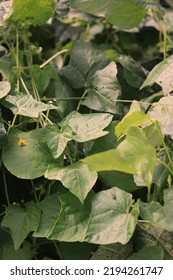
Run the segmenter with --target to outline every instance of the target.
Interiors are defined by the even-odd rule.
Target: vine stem
[[[62,54],[63,53],[69,52],[68,51],[68,49],[63,49],[65,50],[62,50],[56,53],[47,60],[42,64],[40,65],[40,69],[44,68],[46,65],[47,65],[58,56]]]
[[[169,167],[169,171],[170,173],[170,169],[172,174],[173,174],[173,163],[168,149],[166,145],[161,131],[157,121],[153,121],[154,123],[159,136],[162,143],[167,156],[171,166],[171,170]],[[162,164],[163,166],[163,163]]]
[[[3,172],[3,176],[4,186],[6,198],[8,206],[10,206],[10,202],[8,192],[7,184],[5,172]]]

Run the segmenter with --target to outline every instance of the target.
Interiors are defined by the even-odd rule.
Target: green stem
[[[3,176],[4,186],[6,198],[8,206],[10,206],[10,202],[8,192],[7,184],[5,172],[3,172]]]
[[[35,190],[35,186],[34,185],[33,180],[31,180],[31,183],[34,195],[35,199],[35,202],[38,203],[37,195]]]
[[[56,249],[57,253],[61,260],[63,260],[63,258],[56,243],[56,241],[53,241],[53,243]]]
[[[77,111],[81,110],[80,109],[81,103],[84,98],[87,94],[89,90],[90,89],[86,89],[81,97],[76,110]]]
[[[68,49],[63,49],[65,50],[62,50],[56,53],[52,56],[46,61],[42,64],[40,65],[40,69],[44,68],[46,65],[47,65],[58,56],[62,54],[63,53],[69,52],[68,51]]]
[[[157,159],[159,163],[165,167],[171,175],[172,177],[173,175],[173,171],[169,166],[169,165],[159,159]]]
[[[172,171],[173,169],[173,164],[170,153],[169,154],[169,150],[166,145],[161,131],[157,121],[154,120],[153,123],[154,121],[155,126],[161,141],[165,151],[168,159],[171,166]]]

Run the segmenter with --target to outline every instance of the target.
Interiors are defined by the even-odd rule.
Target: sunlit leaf
[[[80,200],[69,192],[60,196],[61,212],[58,219],[54,216],[54,226],[50,228],[47,237],[54,240],[73,242],[77,241],[84,242],[84,241],[99,244],[108,244],[118,242],[123,244],[127,243],[133,234],[136,225],[138,214],[138,204],[134,205],[131,212],[132,200],[132,196],[129,194],[117,188],[113,188],[108,190],[100,192],[96,194],[90,194],[83,204],[79,201]],[[38,236],[42,237],[36,233]]]
[[[141,89],[154,83],[156,83],[162,87],[164,95],[166,95],[173,91],[173,54],[166,59],[161,62],[155,66],[149,74],[144,82],[141,87]]]
[[[64,186],[70,190],[73,194],[79,198],[82,203],[83,203],[88,193],[94,185],[96,183],[97,177],[97,173],[95,172],[91,172],[86,164],[85,164],[78,162],[76,163],[71,165],[64,168],[59,169],[55,167],[56,168],[51,168],[46,171],[45,176],[47,178],[51,180],[57,180],[61,181]]]
[[[50,104],[48,104],[48,105],[42,102],[35,100],[30,94],[29,96],[22,93],[18,93],[20,94],[13,95],[9,95],[6,97],[6,101],[11,104],[10,108],[14,114],[17,114],[30,117],[37,118],[39,117],[39,113],[45,111],[49,109],[56,109],[57,107]]]
[[[100,113],[82,114],[79,113],[75,111],[72,111],[60,124],[61,127],[67,126],[71,127],[74,133],[73,139],[78,142],[84,142],[101,137],[107,134],[107,131],[102,130],[105,128],[109,125],[111,121],[113,116],[109,114]]]
[[[0,84],[0,99],[6,96],[10,91],[11,87],[9,82],[7,81],[1,81]]]
[[[87,163],[92,171],[100,171],[113,170],[120,171],[132,174],[141,174],[147,186],[150,187],[154,170],[154,167],[157,159],[155,150],[152,146],[148,144],[144,133],[140,128],[131,126],[127,132],[126,138],[116,149],[112,149],[107,151],[90,156],[82,160],[82,162]]]

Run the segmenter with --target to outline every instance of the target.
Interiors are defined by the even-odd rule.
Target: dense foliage
[[[0,183],[0,209],[1,213],[0,240],[0,259],[124,259],[173,259],[173,134],[173,50],[173,5],[171,0],[114,0],[110,1],[98,0],[59,0],[13,0],[0,2],[0,72],[1,76],[0,87],[0,146],[1,150]]]

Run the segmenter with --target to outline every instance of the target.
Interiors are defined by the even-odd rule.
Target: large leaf
[[[0,99],[6,96],[9,92],[11,88],[10,83],[7,81],[1,81],[0,84]]]
[[[105,16],[108,21],[114,25],[121,29],[129,29],[134,27],[137,26],[146,13],[145,9],[136,5],[134,0],[121,0],[123,1],[115,0],[110,0],[105,2],[104,0],[99,0],[99,6],[97,1],[89,0],[71,0],[71,4],[72,8],[89,13],[96,15],[101,15]]]
[[[161,127],[161,130],[163,134],[169,134],[173,139],[173,133],[172,128],[173,124],[173,120],[172,116],[173,112],[173,96],[169,96],[168,94],[168,96],[161,98],[157,104],[153,107],[150,113],[150,117],[153,119],[158,121]]]
[[[97,177],[97,173],[95,172],[91,172],[86,164],[85,164],[78,162],[74,164],[61,169],[55,168],[51,168],[46,171],[45,176],[47,178],[51,180],[60,180],[64,186],[70,190],[73,194],[79,198],[82,203],[83,203],[88,193],[94,185],[96,183]]]
[[[103,129],[109,125],[111,121],[113,116],[109,114],[100,113],[86,114],[81,114],[75,111],[72,111],[60,124],[61,127],[67,126],[71,127],[74,133],[73,139],[78,142],[84,142],[98,138],[103,136],[107,134],[107,131],[103,131]]]
[[[40,217],[41,212],[36,204],[32,201],[28,202],[25,209],[21,208],[18,204],[13,204],[7,207],[6,210],[5,215],[1,224],[2,226],[7,228],[10,230],[11,236],[13,240],[15,249],[18,250],[20,246],[23,242],[29,233],[37,230],[39,225]]]
[[[173,214],[172,210],[173,206],[173,188],[168,189],[164,190],[164,204],[163,206],[158,202],[153,201],[149,203],[140,202],[140,214],[142,218],[148,221],[152,224],[158,226],[163,229],[165,229],[168,231],[173,232]]]
[[[92,81],[92,85],[90,90],[86,98],[81,104],[82,104],[94,110],[112,113],[116,114],[121,113],[121,104],[117,102],[116,104],[116,100],[120,98],[121,94],[121,90],[120,85],[117,78],[116,79],[117,71],[116,63],[112,62],[107,66],[101,70],[96,71]]]
[[[61,206],[60,208],[59,197],[57,193],[46,198],[42,201],[40,202],[39,207],[41,210],[41,216],[39,226],[37,232],[35,233],[34,234],[35,237],[39,236],[46,237],[49,233],[50,228],[52,228],[54,227],[55,219],[58,219],[60,211]]]
[[[133,205],[132,211],[130,210],[132,206],[132,196],[129,194],[117,188],[113,188],[106,191],[102,191],[96,194],[90,194],[83,204],[70,192],[60,196],[61,210],[58,220],[54,215],[54,225],[48,229],[47,238],[55,240],[73,242],[78,241],[82,242],[85,241],[90,243],[103,244],[108,244],[116,242],[119,242],[123,244],[127,243],[133,234],[136,225],[138,214],[138,204]],[[35,235],[42,237],[42,235],[36,232]]]
[[[26,1],[18,0],[13,0],[13,8],[14,10],[11,19],[13,22],[17,22],[19,21],[24,22],[28,22],[32,24],[40,25],[46,23],[46,22],[49,18],[53,16],[54,12],[55,5],[55,1],[53,0],[43,0],[45,1],[40,0],[34,1],[36,0],[24,0]]]
[[[144,82],[141,87],[141,89],[149,85],[151,85],[154,83],[156,83],[162,87],[164,95],[166,95],[173,91],[173,70],[172,72],[173,66],[173,54],[166,59],[155,66],[148,76]]]
[[[41,142],[40,137],[43,134],[39,131],[42,129],[36,129],[32,131],[28,132],[23,132],[17,129],[12,129],[8,137],[8,143],[5,148],[3,155],[3,161],[5,166],[11,173],[17,177],[24,179],[33,179],[42,176],[48,168],[48,165],[54,164],[56,163],[47,147],[47,145]]]
[[[10,108],[14,114],[17,114],[34,118],[38,118],[39,117],[39,113],[50,109],[55,109],[58,107],[48,104],[48,105],[42,102],[35,100],[30,94],[29,96],[25,94],[21,93],[14,95],[8,95],[6,98],[6,100],[9,104],[10,102]]]
[[[59,71],[59,73],[68,83],[72,88],[82,88],[90,84],[92,78],[96,71],[101,69],[105,67],[109,62],[109,60],[104,53],[97,49],[93,48],[91,44],[79,41],[77,41],[73,46],[69,65],[63,68]]]
[[[100,171],[113,170],[120,171],[132,174],[141,174],[147,186],[150,187],[154,170],[154,167],[157,159],[155,150],[152,146],[148,144],[144,133],[140,128],[131,126],[127,132],[126,139],[116,148],[118,149],[113,149],[100,153],[90,156],[82,160],[82,162],[87,163],[91,169],[91,170],[96,171]]]

